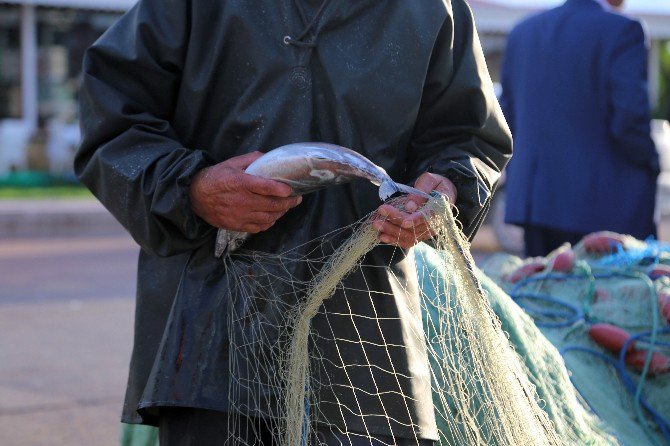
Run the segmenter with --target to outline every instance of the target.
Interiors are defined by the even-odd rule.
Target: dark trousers
[[[273,423],[260,418],[231,417],[226,413],[211,410],[176,407],[172,408],[160,408],[159,417],[159,446],[209,446],[266,445],[273,445]]]
[[[524,227],[525,256],[528,257],[545,256],[555,249],[567,242],[573,245],[579,242],[587,234],[576,232],[564,231],[540,226],[528,225]]]
[[[211,410],[187,408],[161,408],[159,416],[159,441],[161,446],[269,446],[278,444],[277,439],[272,436],[278,432],[276,422],[262,419],[239,416],[231,417],[226,413]],[[327,429],[317,428],[309,444],[325,446],[382,446],[393,444],[400,446],[433,446],[433,441],[422,440],[394,439],[390,437],[378,436],[374,439],[353,434],[346,435],[338,433],[333,429]]]

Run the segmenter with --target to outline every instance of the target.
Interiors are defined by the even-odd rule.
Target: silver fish
[[[331,186],[347,183],[356,178],[364,178],[379,187],[379,198],[384,201],[396,193],[411,194],[429,198],[428,194],[415,188],[394,182],[383,168],[376,165],[364,156],[350,149],[332,144],[312,142],[304,142],[282,146],[268,152],[248,166],[245,173],[282,182],[292,187],[294,195],[302,195]],[[234,252],[250,235],[246,233],[219,229],[217,236],[215,254],[218,258],[225,252]]]

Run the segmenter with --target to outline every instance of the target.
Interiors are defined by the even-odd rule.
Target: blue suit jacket
[[[657,176],[659,170],[658,155],[650,135],[647,77],[647,54],[643,29],[639,22],[605,10],[593,0],[569,0],[561,6],[531,17],[517,25],[510,35],[502,75],[503,96],[501,103],[515,140],[515,154],[508,168],[506,188],[507,193],[506,222],[522,225],[532,224],[568,231],[584,233],[599,230],[611,230],[644,238],[656,232],[653,220]]]

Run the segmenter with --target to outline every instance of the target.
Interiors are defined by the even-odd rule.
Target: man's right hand
[[[264,153],[254,152],[245,155],[238,156],[199,171],[195,176],[189,190],[191,207],[194,212],[210,224],[216,227],[240,232],[255,233],[267,230],[290,209],[298,205],[302,200],[301,196],[294,197],[290,186],[275,180],[266,179],[247,174],[243,171]]]

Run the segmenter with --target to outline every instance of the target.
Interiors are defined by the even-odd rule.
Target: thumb
[[[430,173],[424,173],[418,177],[414,185],[415,188],[424,192],[428,193],[432,192],[439,183],[439,179],[437,176]],[[411,213],[416,212],[420,206],[424,204],[427,200],[426,198],[414,195],[410,195],[409,200],[405,205],[406,210]]]
[[[427,193],[431,192],[437,187],[441,180],[440,176],[430,173],[425,173],[420,176],[417,179],[414,186],[415,188]]]
[[[436,186],[435,190],[447,196],[447,200],[451,203],[456,203],[457,195],[457,189],[453,182],[446,178],[442,177],[440,183]]]
[[[418,189],[428,193],[432,192],[434,190],[439,192],[446,196],[449,202],[454,203],[456,202],[457,194],[457,187],[447,178],[437,174],[429,173],[425,173],[417,179],[415,186]]]
[[[259,151],[255,151],[246,154],[233,157],[225,161],[226,164],[233,169],[244,170],[252,163],[256,160],[265,154]]]

